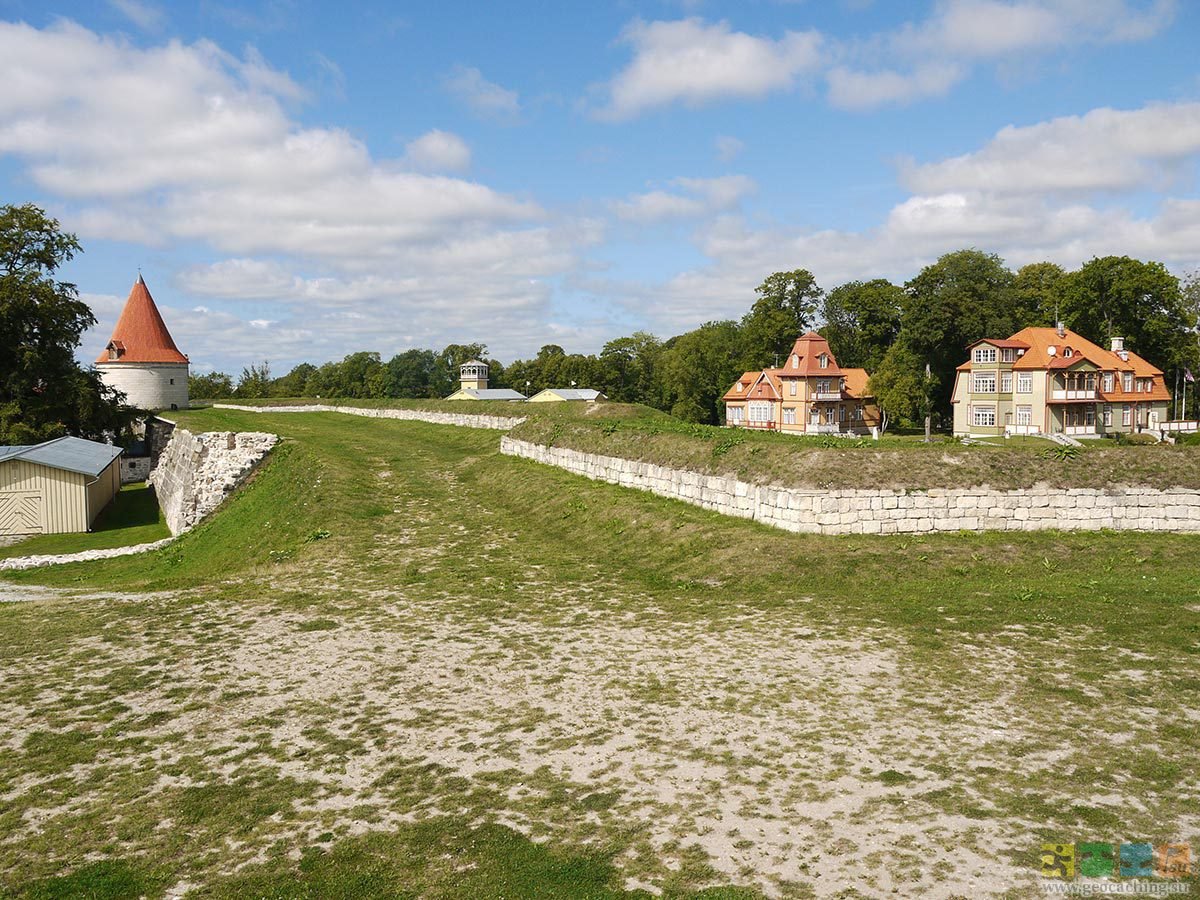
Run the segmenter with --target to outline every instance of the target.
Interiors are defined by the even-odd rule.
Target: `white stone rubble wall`
[[[152,460],[150,456],[136,457],[130,457],[122,456],[119,465],[122,485],[145,481],[152,469]]]
[[[0,570],[19,570],[66,563],[112,558],[146,552],[164,547],[175,538],[167,538],[161,540],[132,546],[84,551],[67,554],[29,556],[0,560]]]
[[[333,412],[372,418],[415,420],[438,424],[487,429],[508,430],[524,422],[526,417],[510,417],[489,415],[463,414],[392,408],[372,408],[328,405],[278,406],[254,406],[220,403],[214,403],[212,407],[259,413],[316,412]]]
[[[793,532],[829,534],[886,534],[970,530],[1094,530],[1103,529],[1200,533],[1200,490],[1118,486],[1105,489],[1078,488],[1058,489],[1043,485],[1021,490],[997,491],[982,487],[918,490],[858,489],[813,490],[757,485],[736,479],[668,468],[654,464],[542,445],[503,436],[500,452],[558,467],[592,479],[643,490],[722,513],[753,520]]]
[[[244,480],[279,440],[278,436],[267,433],[245,432],[211,432],[195,434],[177,427],[147,480],[155,489],[158,502],[173,535],[189,530],[210,513]]]

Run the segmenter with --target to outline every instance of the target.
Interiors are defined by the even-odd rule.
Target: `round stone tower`
[[[105,383],[125,393],[128,405],[147,410],[187,408],[189,402],[188,388],[189,362],[176,346],[142,278],[139,274],[104,352],[96,361],[96,367]]]

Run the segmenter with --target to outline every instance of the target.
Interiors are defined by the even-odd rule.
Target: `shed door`
[[[22,491],[24,492],[0,492],[0,535],[12,535],[42,533],[44,529],[42,510],[42,495],[38,492]]]

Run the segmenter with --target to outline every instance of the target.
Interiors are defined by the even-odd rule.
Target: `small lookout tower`
[[[487,364],[473,358],[460,366],[460,389],[465,390],[469,389],[486,390],[488,385],[489,369]]]
[[[186,408],[189,402],[188,391],[189,360],[176,346],[143,279],[139,274],[104,352],[96,361],[96,367],[105,383],[125,393],[129,405],[142,409],[151,410]]]

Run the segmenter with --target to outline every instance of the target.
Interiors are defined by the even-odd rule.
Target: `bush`
[[[1157,439],[1149,434],[1139,433],[1125,436],[1123,443],[1131,445],[1150,445],[1158,443]]]

